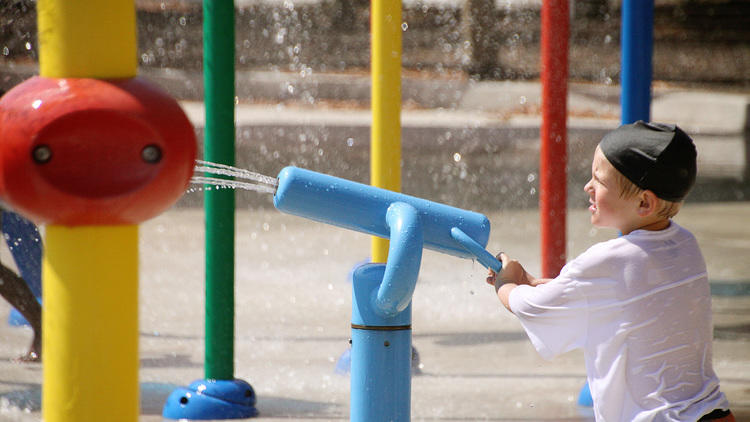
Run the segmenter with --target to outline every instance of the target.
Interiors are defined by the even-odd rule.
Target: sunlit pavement
[[[368,258],[370,243],[367,236],[290,216],[268,209],[239,209],[237,214],[236,259],[236,330],[235,357],[236,377],[250,382],[256,390],[261,420],[348,420],[349,378],[334,372],[337,360],[348,347],[351,303],[349,273],[354,265]],[[419,353],[422,373],[412,379],[412,420],[589,421],[588,410],[575,404],[585,378],[582,355],[574,351],[547,363],[535,353],[516,320],[499,305],[490,287],[484,284],[485,270],[476,263],[426,250],[414,299],[413,342]],[[159,421],[164,399],[173,389],[203,377],[204,219],[202,209],[176,208],[141,226],[140,347],[141,421]],[[706,257],[714,293],[714,365],[739,420],[750,418],[750,282],[750,228],[747,224],[750,203],[687,204],[676,220],[694,231]],[[31,336],[29,330],[0,325],[0,421],[40,421],[41,365],[10,362],[25,351]],[[489,213],[493,226],[488,250],[503,250],[524,262],[532,273],[539,273],[538,216],[534,209]],[[568,255],[576,255],[593,243],[616,235],[608,230],[591,230],[585,209],[570,209]],[[7,319],[8,305],[0,302],[0,320]],[[6,250],[3,262],[11,262]],[[238,195],[258,195],[245,191]]]

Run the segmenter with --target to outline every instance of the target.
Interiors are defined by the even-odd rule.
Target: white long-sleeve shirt
[[[711,299],[705,263],[695,238],[687,230],[672,222],[668,228],[660,231],[637,230],[627,235],[595,245],[565,266],[558,277],[548,283],[535,287],[522,285],[510,293],[510,305],[539,353],[547,359],[576,348],[583,348],[596,421],[694,421],[717,408],[728,409],[728,401],[719,388],[719,381],[712,368],[712,342]]]

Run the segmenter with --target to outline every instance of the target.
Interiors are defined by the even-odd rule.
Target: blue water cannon
[[[353,274],[350,420],[355,421],[404,421],[410,419],[411,343],[411,301],[418,277],[423,247],[459,257],[476,259],[482,264],[498,273],[503,265],[485,249],[490,233],[490,221],[482,214],[295,167],[286,167],[279,174],[273,205],[282,212],[376,236],[390,239],[388,259],[386,264],[366,264],[356,269]]]

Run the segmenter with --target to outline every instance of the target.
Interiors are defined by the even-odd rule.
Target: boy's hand
[[[529,284],[529,277],[521,265],[517,260],[511,260],[505,253],[501,252],[496,256],[502,263],[502,270],[497,274],[491,269],[486,281],[489,284],[493,285],[498,297],[505,308],[512,312],[510,305],[510,295],[511,291],[521,284]]]
[[[497,295],[501,302],[508,310],[512,312],[510,305],[510,294],[512,290],[521,285],[537,286],[548,282],[552,279],[538,279],[527,273],[521,264],[516,260],[510,259],[505,253],[501,252],[496,256],[502,263],[502,270],[497,274],[491,269],[486,280],[487,283],[494,286]]]
[[[502,269],[499,274],[490,269],[486,282],[491,285],[495,286],[496,290],[500,286],[507,283],[511,283],[519,285],[524,284],[532,284],[533,278],[529,275],[518,261],[512,259],[502,252],[501,252],[496,256],[502,263]]]

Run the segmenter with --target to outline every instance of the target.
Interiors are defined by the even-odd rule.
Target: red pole
[[[542,93],[542,115],[540,161],[540,205],[541,223],[542,277],[555,277],[566,262],[566,229],[567,149],[566,134],[569,16],[568,0],[544,0],[541,12],[541,71]]]

